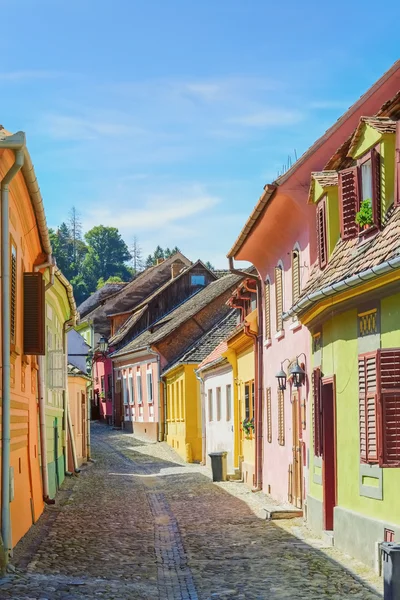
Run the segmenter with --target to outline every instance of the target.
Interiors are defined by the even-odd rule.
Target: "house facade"
[[[329,531],[337,547],[373,567],[379,555],[378,544],[383,541],[398,541],[400,537],[400,514],[395,496],[400,485],[400,331],[399,323],[400,234],[400,101],[397,95],[374,116],[361,118],[353,134],[329,160],[325,171],[311,174],[310,201],[315,208],[318,234],[318,258],[305,289],[287,316],[295,315],[310,329],[312,336],[312,376],[313,398],[308,415],[313,424],[310,442],[310,481],[307,502],[307,519],[316,532]]]
[[[68,367],[68,385],[69,435],[68,457],[70,472],[78,471],[80,466],[90,458],[90,404],[89,397],[91,382],[91,377],[69,362]]]
[[[263,452],[261,476],[257,476],[257,486],[280,502],[288,501],[298,508],[304,509],[308,486],[309,446],[309,421],[307,417],[312,377],[310,333],[305,323],[300,322],[295,315],[285,320],[283,316],[297,300],[306,286],[311,268],[317,258],[317,239],[315,227],[315,208],[308,203],[308,193],[310,172],[322,169],[336,149],[349,137],[363,114],[374,114],[386,100],[398,91],[400,71],[398,62],[355,104],[283,175],[271,184],[266,185],[256,207],[228,255],[233,268],[233,260],[248,260],[256,267],[261,298],[259,316],[262,338],[259,342],[263,365],[262,378],[262,426]],[[297,364],[306,374],[300,386],[296,388],[292,381],[291,372]],[[284,371],[286,381],[280,390],[277,374]]]

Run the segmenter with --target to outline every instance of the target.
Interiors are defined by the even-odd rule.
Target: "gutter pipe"
[[[326,286],[320,290],[306,295],[291,308],[290,310],[283,314],[283,319],[285,320],[292,316],[296,315],[303,312],[313,304],[322,299],[343,291],[353,288],[365,282],[378,277],[392,271],[400,268],[400,255],[384,262],[377,266],[369,268],[355,275],[353,275],[341,281]]]
[[[10,510],[10,466],[11,454],[10,450],[11,440],[10,422],[11,416],[10,371],[11,366],[10,359],[10,326],[10,260],[9,237],[9,187],[12,180],[21,169],[24,163],[24,156],[25,134],[21,133],[17,145],[11,145],[0,146],[13,149],[15,153],[14,163],[4,177],[1,183],[1,268],[2,274],[1,284],[2,348],[2,453],[1,510],[1,531],[5,554],[6,565],[12,548],[11,535]]]
[[[262,490],[263,482],[263,406],[262,397],[263,399],[263,362],[262,329],[263,316],[262,307],[261,280],[258,275],[250,274],[235,268],[232,256],[228,257],[229,263],[229,271],[234,274],[250,279],[254,280],[256,284],[256,290],[248,290],[257,293],[258,334],[250,334],[255,336],[255,355],[257,385],[255,386],[256,390],[255,407],[255,427],[256,437],[255,460],[255,472],[256,478],[254,492]]]

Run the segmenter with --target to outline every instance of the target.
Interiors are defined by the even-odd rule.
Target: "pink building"
[[[263,456],[256,479],[256,486],[280,501],[287,501],[302,509],[306,498],[310,448],[307,444],[311,417],[310,398],[312,366],[310,362],[311,338],[309,331],[295,320],[285,319],[285,314],[295,302],[308,279],[311,267],[316,259],[316,222],[315,207],[308,204],[308,192],[311,172],[322,170],[329,159],[353,131],[362,115],[376,113],[385,100],[400,89],[400,62],[397,63],[365,94],[297,161],[295,165],[271,185],[266,185],[260,199],[228,256],[233,267],[233,259],[250,261],[257,268],[259,292],[263,299],[260,304],[259,323],[264,324],[259,329],[258,347],[262,358],[261,383],[256,393],[259,419],[256,423],[262,424],[262,435],[256,435],[256,456]],[[297,390],[290,374],[297,361],[305,372],[304,382]],[[286,389],[280,391],[276,375],[282,367],[287,376]]]

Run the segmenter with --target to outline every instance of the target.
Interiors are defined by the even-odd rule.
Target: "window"
[[[370,205],[372,212],[373,225],[379,228],[381,224],[381,208],[380,185],[380,153],[374,148],[359,161],[360,196],[360,204],[364,201]]]
[[[24,289],[23,294],[23,353],[27,355],[45,355],[46,350],[45,335],[45,286],[43,277],[41,273],[25,272],[23,276]]]
[[[181,379],[180,384],[180,391],[181,409],[181,419],[184,419],[185,417],[185,411],[184,398],[184,394],[183,379]]]
[[[205,275],[191,275],[191,285],[194,286],[205,286]]]
[[[270,302],[270,282],[268,279],[265,284],[265,339],[267,340],[271,339],[271,320],[270,309],[271,311]]]
[[[245,419],[250,420],[253,418],[254,396],[254,381],[250,382],[247,382],[244,387],[245,412]]]
[[[226,385],[226,421],[231,421],[232,419],[232,387],[229,383],[229,385]]]
[[[271,396],[271,388],[267,388],[266,391],[266,406],[267,428],[267,439],[268,443],[272,443],[272,417]]]
[[[131,404],[134,404],[134,392],[133,377],[131,373],[130,373],[128,378],[129,394],[129,399]]]
[[[104,376],[101,376],[101,390],[102,396],[104,399],[105,393],[105,380]]]
[[[169,389],[170,387],[170,417],[172,421],[175,419],[175,414],[174,395],[174,384],[170,384]]]
[[[370,464],[378,464],[382,467],[400,467],[400,349],[381,349],[371,353],[360,355],[358,361],[359,385],[359,418],[360,440],[360,457],[362,462]]]
[[[208,392],[208,420],[211,422],[213,419],[213,398],[212,389],[209,389]]]
[[[10,328],[11,344],[16,344],[16,327],[17,293],[17,251],[13,242],[11,245],[11,254],[10,277]]]
[[[142,405],[143,402],[142,397],[142,391],[141,376],[140,372],[137,372],[136,377],[136,387],[137,395],[136,393],[137,401],[138,405]]]
[[[283,311],[283,272],[281,266],[277,266],[275,269],[275,284],[276,306],[276,331],[280,333],[283,329],[283,317],[282,319]]]
[[[152,404],[154,400],[153,393],[153,377],[152,372],[153,371],[149,370],[146,372],[147,390],[147,400],[149,404]]]
[[[109,374],[107,376],[107,394],[110,399],[111,399],[112,395],[112,376],[113,375]]]
[[[300,253],[297,249],[292,252],[292,304],[294,305],[297,301],[300,295]]]
[[[324,198],[317,204],[317,239],[318,251],[319,265],[322,270],[325,267],[327,262],[327,243],[326,220],[326,199]]]
[[[283,446],[285,443],[285,429],[284,408],[284,394],[282,390],[278,390],[278,444]]]
[[[321,391],[322,393],[321,384],[322,384],[321,377],[321,372],[320,368],[314,368],[312,375],[313,404],[312,413],[313,411],[313,431],[314,453],[316,457],[322,456],[322,414]]]
[[[222,388],[218,387],[216,389],[216,417],[217,421],[220,421],[221,419],[221,389]]]
[[[128,393],[127,382],[127,378],[125,374],[124,374],[122,378],[122,386],[123,398],[123,402],[124,404],[128,404],[129,402]]]

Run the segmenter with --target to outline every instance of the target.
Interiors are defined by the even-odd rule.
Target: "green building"
[[[400,192],[400,102],[397,96],[385,105],[377,116],[362,118],[355,132],[334,155],[323,172],[312,173],[309,201],[316,205],[317,233],[314,243],[316,260],[301,296],[284,318],[297,315],[312,333],[312,380],[307,383],[312,389],[308,414],[313,426],[308,451],[309,478],[306,512],[309,525],[319,533],[324,532],[339,549],[374,567],[379,559],[379,543],[385,540],[400,542]]]

